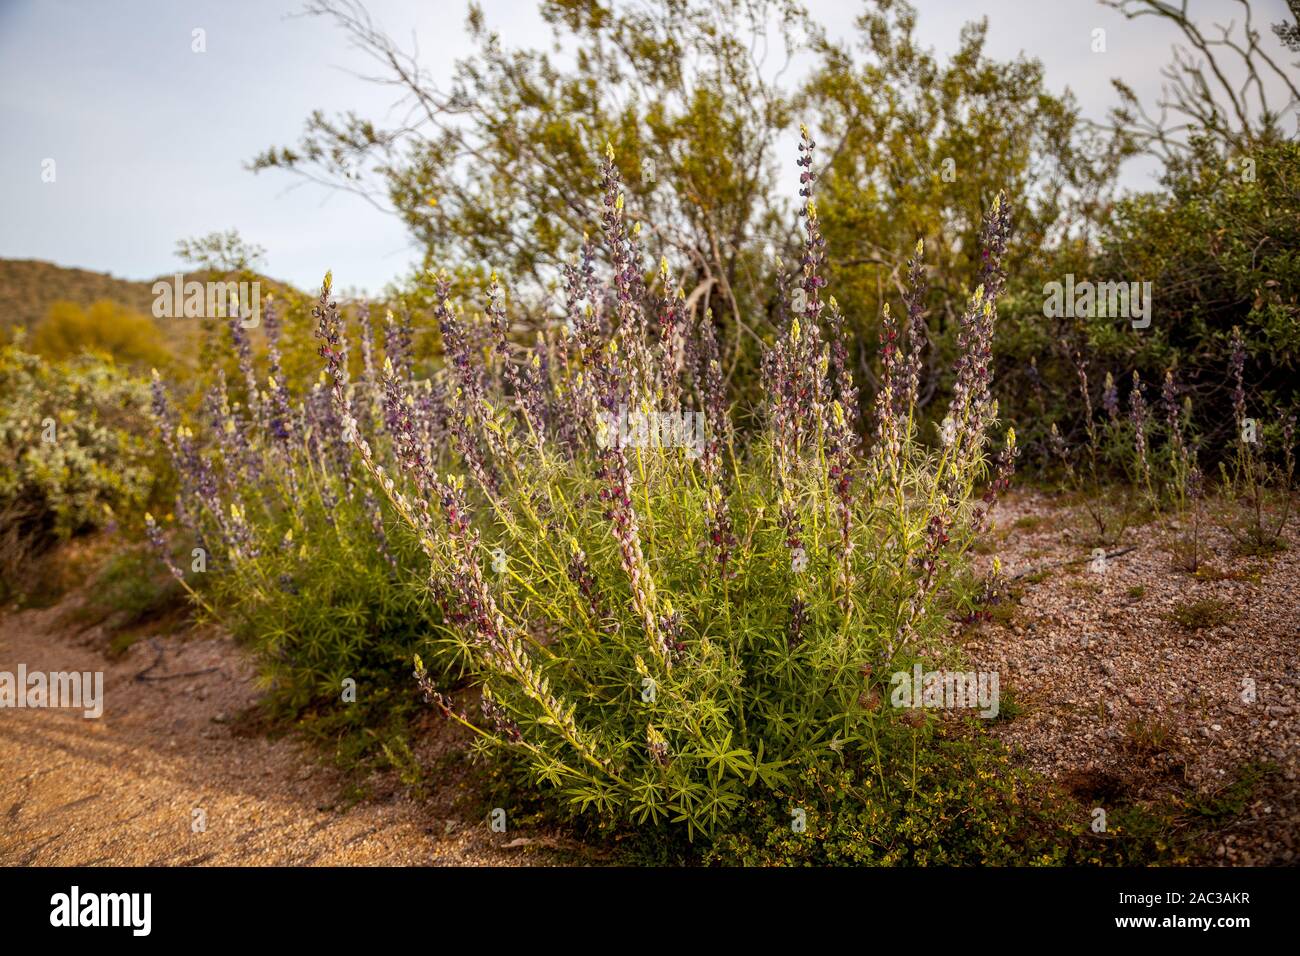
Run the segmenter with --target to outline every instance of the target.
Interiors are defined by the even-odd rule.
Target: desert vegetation
[[[474,6],[467,25],[476,46],[444,91],[351,0],[309,3],[375,59],[413,111],[391,129],[354,115],[312,114],[297,146],[270,146],[247,164],[261,175],[297,174],[385,202],[405,223],[422,261],[378,296],[340,295],[346,262],[303,291],[259,274],[263,252],[231,232],[181,241],[178,251],[202,281],[265,283],[256,322],[237,310],[166,341],[138,296],[93,283],[60,299],[40,293],[0,349],[0,596],[20,614],[55,602],[30,574],[40,558],[93,565],[91,595],[67,621],[101,630],[113,656],[143,654],[150,623],[233,638],[258,687],[239,719],[263,732],[296,729],[362,799],[375,780],[424,802],[456,789],[495,835],[496,812],[545,834],[562,859],[693,864],[1044,865],[1294,861],[1296,760],[1293,601],[1300,150],[1277,94],[1294,96],[1295,25],[1259,26],[1243,2],[1243,40],[1156,0],[1115,0],[1126,17],[1159,16],[1197,56],[1175,55],[1163,102],[1144,105],[1121,78],[1108,120],[1088,120],[1030,56],[1002,62],[985,53],[987,24],[968,24],[948,59],[919,45],[915,9],[897,0],[868,3],[851,40],[832,36],[793,3],[540,3],[563,56],[503,48]],[[1120,189],[1120,171],[1135,156],[1161,163],[1155,189]],[[812,68],[788,82],[752,55],[755,43]]]

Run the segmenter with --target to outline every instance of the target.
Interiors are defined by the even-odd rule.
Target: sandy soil
[[[456,781],[428,802],[415,802],[393,786],[387,795],[357,803],[343,799],[346,781],[295,739],[242,731],[240,717],[257,699],[251,672],[240,650],[226,636],[213,632],[140,641],[119,659],[110,662],[95,631],[70,637],[65,606],[0,616],[0,671],[15,672],[20,661],[31,671],[103,671],[105,708],[101,719],[85,719],[79,710],[0,709],[0,865],[534,865],[548,862],[552,837],[513,830],[493,834],[486,820],[464,820],[465,805],[473,806]],[[206,828],[196,833],[196,809],[205,812]]]

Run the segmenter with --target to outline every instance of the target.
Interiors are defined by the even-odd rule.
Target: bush
[[[148,437],[148,386],[104,358],[81,357],[58,363],[25,352],[18,344],[0,348],[0,497],[0,528],[15,548],[19,539],[31,548],[98,527],[143,508],[155,487],[156,455]]]
[[[450,368],[447,423],[455,456],[439,469],[421,438],[430,428],[427,412],[407,398],[413,385],[400,368],[385,367],[383,411],[402,466],[398,473],[363,434],[366,409],[349,390],[347,338],[327,277],[317,309],[336,416],[367,470],[431,560],[431,590],[446,609],[438,643],[467,660],[482,691],[482,718],[461,713],[419,661],[416,670],[427,695],[448,716],[476,730],[483,749],[507,748],[568,807],[612,821],[684,824],[688,835],[724,831],[752,800],[795,788],[809,769],[842,755],[858,783],[892,774],[898,755],[887,749],[901,712],[882,705],[890,672],[942,651],[948,581],[1013,467],[1014,433],[981,500],[974,489],[988,474],[987,434],[997,414],[989,392],[989,355],[1010,212],[999,196],[984,224],[985,267],[962,314],[956,391],[936,446],[925,442],[914,425],[923,267],[919,245],[912,263],[906,329],[886,313],[882,335],[883,383],[875,398],[875,446],[863,452],[856,426],[858,400],[843,341],[843,317],[834,299],[823,299],[825,251],[809,175],[805,174],[803,267],[781,281],[783,333],[764,358],[766,430],[743,444],[731,430],[711,315],[693,314],[664,262],[655,278],[643,277],[638,224],[629,223],[612,149],[602,168],[605,190],[604,237],[614,279],[602,289],[590,243],[565,273],[566,336],[544,340],[522,361],[511,347],[503,286],[492,276],[483,323],[469,322],[442,278],[435,310]],[[813,145],[804,133],[799,167],[810,168]]]
[[[419,703],[410,678],[412,654],[437,621],[437,610],[410,578],[420,573],[419,546],[409,535],[385,533],[385,505],[361,484],[327,394],[319,382],[290,380],[281,358],[281,320],[270,300],[261,321],[266,335],[268,376],[256,372],[252,344],[238,317],[230,319],[224,352],[194,415],[184,415],[155,372],[152,411],[180,484],[173,529],[149,515],[148,528],[152,542],[197,603],[255,652],[270,706],[286,716],[319,711],[320,726],[356,728]],[[361,377],[354,390],[358,403],[377,408],[369,319],[362,313]],[[388,356],[402,364],[407,331],[389,321]],[[224,366],[237,370],[236,385],[228,386]],[[370,416],[366,420],[382,436],[383,423]]]
[[[1015,277],[1006,335],[1000,337],[997,353],[998,391],[1007,418],[1022,427],[1024,444],[1051,462],[1047,424],[1055,422],[1068,444],[1082,444],[1085,436],[1084,412],[1076,400],[1075,352],[1089,358],[1095,389],[1107,374],[1123,387],[1135,372],[1147,383],[1160,383],[1172,368],[1183,390],[1197,397],[1190,429],[1202,437],[1203,467],[1212,475],[1220,462],[1231,462],[1240,426],[1222,413],[1233,401],[1234,328],[1239,328],[1247,405],[1256,419],[1275,421],[1300,401],[1295,385],[1300,342],[1297,301],[1300,294],[1300,221],[1284,212],[1300,205],[1296,172],[1300,167],[1300,143],[1261,139],[1247,156],[1224,156],[1209,140],[1196,140],[1187,158],[1166,167],[1163,191],[1131,195],[1117,204],[1094,252],[1067,243],[1049,252],[1041,269]],[[1063,279],[1067,273],[1096,281],[1152,282],[1150,327],[1138,330],[1120,318],[1046,319],[1043,313],[1043,282]]]
[[[49,359],[62,360],[87,352],[105,355],[122,364],[147,369],[152,366],[162,366],[172,361],[172,354],[159,343],[159,329],[149,317],[107,300],[98,300],[85,309],[68,301],[56,301],[32,331],[32,347],[39,354]]]

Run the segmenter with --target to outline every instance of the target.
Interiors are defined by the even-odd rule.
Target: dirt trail
[[[517,832],[492,834],[485,821],[454,818],[455,801],[444,797],[431,806],[398,794],[342,808],[343,779],[294,739],[238,734],[231,720],[252,705],[257,694],[247,662],[229,638],[215,632],[140,641],[118,660],[107,660],[95,630],[76,638],[66,623],[66,605],[0,615],[0,671],[81,671],[104,672],[104,714],[98,719],[84,719],[80,710],[0,709],[0,865],[534,865],[547,862],[546,841]],[[206,814],[206,830],[194,833],[195,809]]]

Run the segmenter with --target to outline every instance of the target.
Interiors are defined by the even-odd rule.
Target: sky
[[[270,145],[294,145],[311,111],[354,111],[380,121],[390,114],[392,92],[357,78],[370,64],[327,19],[302,16],[300,0],[0,0],[0,257],[40,259],[137,280],[181,270],[176,240],[232,228],[267,250],[262,272],[308,289],[331,267],[340,288],[376,292],[406,272],[419,256],[399,220],[356,197],[274,170],[254,175],[245,164]],[[1100,120],[1115,101],[1109,78],[1121,75],[1147,103],[1156,97],[1174,31],[1151,17],[1131,21],[1093,0],[916,0],[920,42],[945,55],[956,48],[961,23],[983,14],[989,20],[988,54],[1002,60],[1024,53],[1042,60],[1050,90],[1072,89],[1085,115]],[[450,76],[453,60],[470,53],[463,0],[372,0],[366,4],[377,24],[408,47],[414,37],[426,69],[441,80]],[[532,0],[481,0],[487,22],[509,46],[534,46],[549,39]],[[833,37],[850,37],[861,2],[808,0],[807,5]],[[1258,24],[1272,23],[1285,16],[1284,0],[1252,0]],[[1126,168],[1123,183],[1130,188],[1151,187],[1154,166],[1148,162]],[[1234,14],[1235,0],[1194,0],[1193,7],[1225,21]],[[1106,29],[1106,52],[1092,52],[1094,29]],[[194,30],[203,30],[204,52],[195,52]]]

